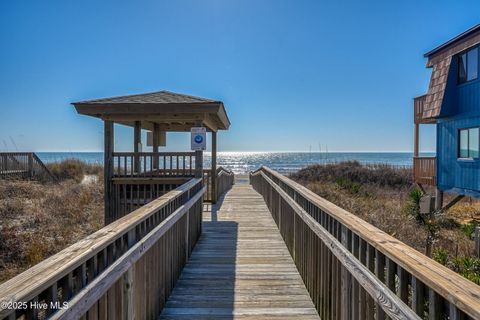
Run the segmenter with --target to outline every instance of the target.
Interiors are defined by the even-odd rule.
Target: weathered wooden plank
[[[204,212],[204,220],[203,233],[191,255],[161,315],[160,319],[252,319],[319,319],[317,312],[274,221],[263,199],[248,185],[235,185],[224,197],[218,201],[218,205],[213,205],[210,212]]]

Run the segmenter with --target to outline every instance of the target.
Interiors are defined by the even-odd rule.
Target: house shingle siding
[[[433,68],[423,113],[423,118],[432,118],[436,117],[440,115],[441,107],[447,82],[448,74],[452,58],[453,57],[449,56],[444,59],[433,65]]]
[[[427,119],[430,118],[435,118],[440,115],[445,92],[449,71],[453,56],[463,51],[480,43],[480,30],[476,30],[472,34],[456,43],[455,42],[441,50],[429,56],[428,57],[427,67],[432,67],[432,72],[428,91],[423,112],[423,118]]]

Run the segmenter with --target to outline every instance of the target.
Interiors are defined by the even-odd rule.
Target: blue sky
[[[0,2],[0,150],[69,151],[102,151],[102,121],[76,114],[70,102],[86,99],[155,91],[163,89],[223,100],[232,123],[230,131],[219,133],[219,150],[226,151],[294,150],[299,151],[318,150],[318,145],[337,151],[407,151],[412,149],[412,98],[427,91],[430,72],[425,66],[424,53],[479,22],[480,1],[472,1],[240,1],[217,0],[213,1],[27,1],[5,0]],[[119,150],[129,150],[132,144],[132,128],[118,127],[115,146]],[[189,147],[187,134],[168,136],[169,149],[183,150]],[[434,129],[424,126],[421,145],[424,150],[434,150]]]

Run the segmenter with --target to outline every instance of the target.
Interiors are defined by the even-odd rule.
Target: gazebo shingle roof
[[[72,104],[126,104],[133,103],[150,104],[148,103],[157,104],[168,104],[203,103],[208,103],[221,102],[213,100],[184,94],[183,94],[162,90],[162,91],[140,94],[129,95],[106,98],[90,100],[75,102]]]
[[[150,130],[155,123],[161,125],[161,129],[167,131],[188,131],[191,127],[200,122],[212,131],[229,129],[230,123],[222,101],[204,98],[162,90],[163,91],[106,98],[90,100],[80,101],[72,103],[75,107],[78,113],[130,126],[134,125],[136,121],[140,121],[142,128]]]

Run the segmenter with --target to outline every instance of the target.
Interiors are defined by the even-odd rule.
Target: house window
[[[458,55],[458,83],[462,83],[473,80],[478,78],[478,47],[475,47],[464,52]]]
[[[480,128],[471,128],[467,129],[461,129],[459,132],[459,151],[458,158],[469,158],[471,159],[480,157]]]

